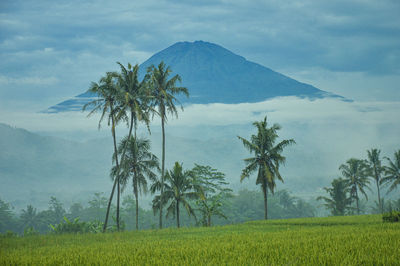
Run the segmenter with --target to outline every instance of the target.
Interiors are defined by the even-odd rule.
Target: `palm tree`
[[[389,162],[389,166],[385,166],[384,170],[385,176],[382,180],[382,183],[387,183],[392,182],[392,183],[389,188],[388,193],[395,189],[400,183],[400,150],[398,150],[398,151],[394,153],[394,161],[387,157],[384,158]]]
[[[177,81],[181,82],[181,78],[178,74],[168,80],[169,74],[173,71],[162,62],[161,62],[156,69],[153,65],[148,68],[150,89],[149,93],[151,98],[152,98],[150,106],[155,109],[157,107],[158,112],[156,113],[161,117],[162,139],[162,155],[161,178],[161,183],[164,184],[165,156],[165,124],[167,121],[167,113],[178,116],[177,110],[175,105],[176,103],[180,104],[175,96],[182,93],[188,97],[189,95],[187,88],[183,87],[176,87],[176,83]],[[159,211],[159,227],[162,228],[162,212],[163,204],[161,204]],[[164,186],[161,185],[161,189],[160,194],[163,195]],[[163,200],[164,196],[159,198]],[[181,104],[181,108],[183,111],[183,107]]]
[[[35,209],[32,205],[28,205],[26,209],[27,210],[22,210],[20,217],[21,224],[23,225],[23,228],[37,228],[40,219],[39,216],[37,214],[36,207]]]
[[[352,201],[352,198],[348,196],[350,189],[347,185],[347,181],[342,179],[343,178],[339,178],[332,181],[332,187],[325,187],[324,189],[330,196],[330,198],[321,196],[316,199],[319,200],[323,200],[327,203],[324,204],[327,208],[331,210],[332,215],[336,216],[340,216],[345,215],[347,210],[350,209],[350,205]]]
[[[118,153],[122,154],[126,147],[126,157],[123,164],[121,164],[122,174],[121,182],[124,189],[127,184],[129,177],[132,176],[133,193],[135,197],[136,205],[136,230],[138,230],[138,212],[139,208],[138,201],[139,192],[147,193],[147,179],[156,182],[156,175],[153,171],[153,169],[159,170],[159,165],[158,158],[150,152],[151,145],[149,140],[140,138],[130,137],[129,142],[126,136],[120,143],[118,149]],[[112,171],[113,176],[117,175],[115,166]]]
[[[153,210],[157,211],[161,209],[163,204],[166,205],[170,204],[167,208],[167,219],[170,214],[177,218],[177,227],[180,228],[180,204],[183,204],[189,215],[190,216],[196,217],[193,209],[188,200],[193,200],[199,198],[199,193],[195,189],[195,185],[194,187],[192,172],[188,170],[184,171],[181,163],[176,162],[172,170],[166,172],[165,179],[163,194],[155,197],[153,201]],[[151,189],[153,193],[157,190],[161,190],[162,183],[158,181],[152,185]]]
[[[133,127],[135,137],[136,139],[136,134],[138,121],[144,121],[150,133],[149,122],[149,108],[148,103],[149,98],[146,92],[146,88],[148,75],[145,76],[141,83],[138,78],[139,65],[132,66],[129,62],[127,68],[117,61],[121,71],[118,76],[118,86],[121,92],[116,94],[119,105],[116,117],[117,121],[124,120],[127,122],[129,128],[128,139],[131,137]],[[121,191],[119,182],[118,180],[117,205],[117,221],[119,221],[119,204]],[[124,147],[121,155],[121,166],[126,158],[125,157],[126,147]],[[130,116],[130,122],[129,122],[128,113]]]
[[[350,189],[350,194],[352,198],[356,201],[357,214],[361,213],[360,212],[358,191],[360,191],[365,197],[368,201],[367,195],[364,189],[365,187],[369,188],[368,185],[370,182],[367,176],[366,171],[366,165],[365,161],[353,158],[351,158],[345,163],[347,164],[342,164],[339,168],[348,185]]]
[[[295,144],[294,139],[284,140],[275,145],[275,143],[278,137],[277,131],[282,128],[277,124],[275,124],[268,129],[267,118],[266,116],[262,122],[254,122],[253,124],[258,130],[257,135],[252,135],[250,140],[247,140],[239,136],[238,137],[242,142],[245,148],[249,150],[251,154],[254,153],[254,157],[244,159],[246,166],[242,171],[241,182],[245,178],[250,176],[253,172],[257,171],[256,185],[261,185],[264,198],[264,217],[266,220],[268,216],[267,201],[268,188],[273,193],[276,186],[275,180],[278,179],[283,182],[283,179],[278,171],[281,164],[285,163],[286,158],[280,154],[287,145]]]
[[[100,130],[101,123],[108,113],[108,124],[109,126],[111,121],[111,129],[113,140],[115,160],[116,166],[118,170],[119,164],[117,153],[117,149],[115,129],[116,125],[119,121],[115,118],[119,111],[117,99],[120,91],[117,85],[119,76],[118,73],[112,72],[107,72],[105,77],[100,78],[99,83],[92,82],[91,86],[87,91],[97,96],[98,98],[88,103],[83,106],[83,111],[90,109],[92,110],[88,113],[88,117],[99,111],[101,112],[101,115],[98,126]],[[118,188],[120,187],[119,178],[116,178],[114,182],[113,186],[108,203],[107,211],[103,229],[103,233],[106,230],[108,221],[109,213],[116,185],[118,184]],[[117,228],[119,231],[119,198],[118,196],[117,205]]]
[[[376,182],[377,189],[378,195],[378,202],[381,213],[383,213],[383,209],[382,200],[380,194],[380,189],[381,175],[384,169],[381,164],[380,155],[381,150],[375,149],[370,149],[372,150],[367,150],[368,159],[367,163],[368,169],[368,175],[372,177]]]

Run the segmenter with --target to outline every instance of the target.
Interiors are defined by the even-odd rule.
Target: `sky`
[[[387,101],[400,99],[400,1],[354,1],[190,1],[127,1],[123,0],[109,1],[34,1],[2,0],[0,4],[0,98],[1,110],[13,111],[22,110],[37,112],[87,90],[91,81],[95,81],[107,71],[118,69],[115,61],[141,63],[153,54],[179,41],[202,40],[218,44],[250,60],[326,91],[337,93],[349,98],[362,101],[382,100]]]

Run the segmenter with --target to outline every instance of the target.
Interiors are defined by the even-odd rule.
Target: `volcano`
[[[243,57],[238,55],[219,45],[202,41],[196,41],[194,42],[179,42],[155,54],[140,65],[140,76],[143,77],[147,68],[153,64],[156,66],[162,61],[172,69],[171,75],[179,74],[182,78],[182,83],[178,86],[183,86],[188,88],[190,94],[190,98],[178,98],[182,103],[189,104],[193,103],[197,104],[220,103],[232,104],[237,103],[250,103],[259,102],[276,97],[289,96],[293,96],[312,99],[332,97],[339,98],[346,101],[343,97],[321,90],[311,85],[300,82],[261,65],[247,60]],[[95,96],[88,93],[83,93],[49,108],[44,112],[54,113],[68,111],[80,111],[85,103],[92,100]]]

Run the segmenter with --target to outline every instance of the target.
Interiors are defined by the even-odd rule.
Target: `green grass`
[[[383,223],[380,215],[357,216],[257,221],[236,225],[207,228],[188,228],[102,234],[70,235],[50,235],[19,238],[0,238],[0,265],[143,265],[147,264],[168,265],[206,264],[211,265],[340,265],[400,265],[400,223]]]

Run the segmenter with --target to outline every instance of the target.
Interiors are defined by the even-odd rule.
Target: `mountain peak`
[[[162,61],[172,69],[172,75],[179,74],[182,79],[182,84],[178,84],[188,88],[190,95],[190,99],[182,98],[178,98],[181,102],[206,104],[209,103],[228,103],[259,102],[271,98],[283,96],[289,96],[306,97],[312,99],[318,98],[333,97],[344,98],[318,89],[308,84],[302,83],[274,71],[261,65],[247,60],[243,57],[238,55],[219,45],[212,43],[199,40],[192,42],[178,42],[155,54],[140,65],[140,76],[143,77],[147,68],[151,65],[158,65]],[[83,105],[91,99],[91,95],[83,93],[74,98],[61,103],[48,109],[46,112],[55,112],[76,110],[80,110]]]

